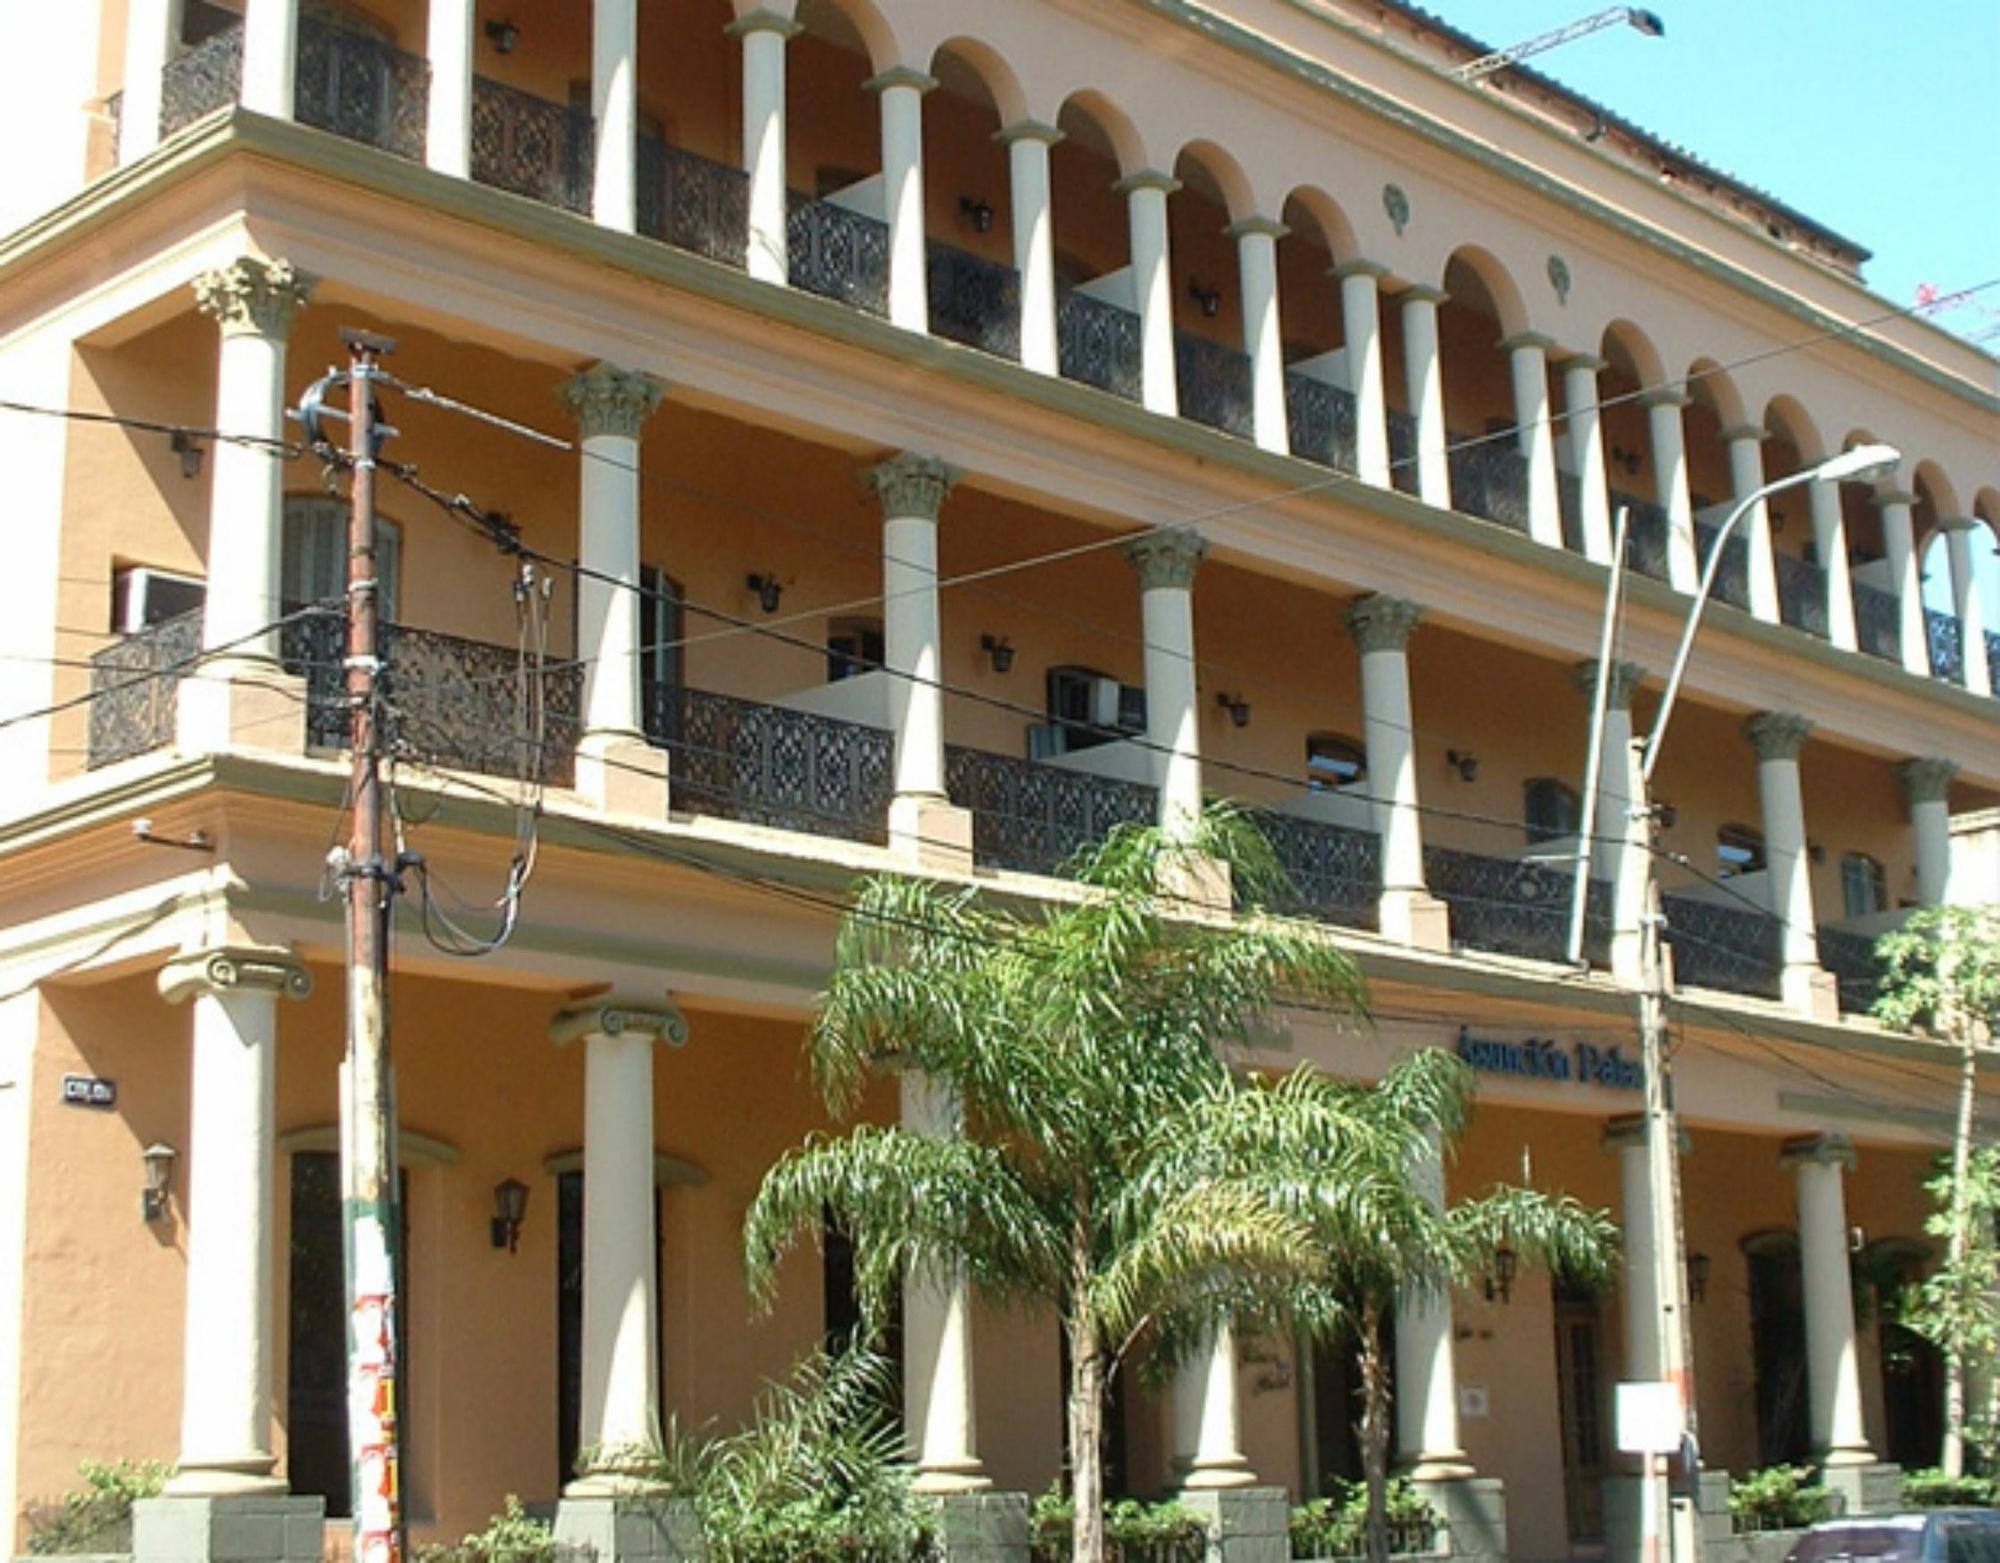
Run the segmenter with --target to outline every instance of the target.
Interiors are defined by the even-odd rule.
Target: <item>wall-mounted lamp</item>
[[[528,1186],[510,1177],[494,1187],[495,1214],[491,1223],[491,1242],[494,1249],[505,1248],[510,1254],[517,1251],[519,1235],[529,1194]]]
[[[175,430],[170,439],[170,451],[179,458],[181,477],[191,480],[199,477],[202,470],[205,453],[203,446],[192,436],[184,430]]]
[[[1686,1260],[1686,1271],[1689,1296],[1693,1302],[1701,1302],[1705,1300],[1711,1265],[1710,1257],[1706,1253],[1695,1251],[1688,1254]]]
[[[142,1219],[149,1224],[162,1220],[167,1214],[173,1168],[178,1153],[171,1145],[155,1142],[143,1151]]]
[[[1197,305],[1204,317],[1213,318],[1219,315],[1222,299],[1221,290],[1206,286],[1197,280],[1191,280],[1188,287],[1188,295]]]
[[[746,579],[747,588],[756,596],[762,611],[768,614],[775,614],[780,608],[783,586],[774,574],[751,573]]]
[[[1470,783],[1476,780],[1479,770],[1480,762],[1477,756],[1471,752],[1449,749],[1446,756],[1448,766],[1454,771],[1461,782]]]
[[[1228,712],[1232,724],[1239,729],[1247,727],[1251,714],[1251,703],[1240,694],[1221,692],[1217,696],[1217,705]]]
[[[1614,443],[1610,449],[1610,459],[1613,464],[1621,467],[1627,476],[1636,476],[1642,463],[1642,455],[1639,451],[1623,447]]]
[[[1504,1304],[1511,1302],[1511,1294],[1518,1267],[1518,1255],[1510,1248],[1503,1245],[1494,1251],[1492,1272],[1486,1281],[1485,1292],[1487,1300],[1491,1302],[1496,1300]]]
[[[1011,671],[1015,658],[1015,651],[1007,637],[982,634],[980,641],[980,649],[989,659],[995,673],[1005,674]]]
[[[959,200],[959,209],[976,233],[985,234],[991,231],[994,220],[994,210],[990,203],[973,195],[962,195]]]
[[[1654,813],[1661,829],[1671,829],[1678,823],[1678,808],[1670,802],[1662,800],[1655,803]]]
[[[484,27],[485,34],[497,52],[504,56],[513,53],[520,40],[520,30],[509,20],[488,20]]]

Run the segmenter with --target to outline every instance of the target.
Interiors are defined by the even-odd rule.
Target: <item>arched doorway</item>
[[[1743,1240],[1742,1248],[1746,1259],[1755,1386],[1754,1396],[1760,1465],[1798,1463],[1810,1458],[1810,1439],[1802,1269],[1797,1235],[1789,1231],[1759,1233]]]

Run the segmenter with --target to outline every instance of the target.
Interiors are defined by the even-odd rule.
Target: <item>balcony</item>
[[[1776,918],[1750,907],[1721,904],[1685,896],[1666,895],[1661,898],[1666,925],[1664,939],[1673,951],[1675,985],[1704,988],[1755,997],[1776,998],[1781,994],[1781,928]]]
[[[1965,682],[1965,661],[1966,649],[1959,619],[1952,614],[1926,609],[1925,618],[1930,668],[1936,678],[1963,686]]]
[[[708,160],[643,132],[638,142],[636,227],[643,236],[741,270],[746,264],[748,225],[748,178],[740,169]]]
[[[1473,443],[1470,436],[1452,434],[1448,458],[1454,508],[1526,534],[1530,527],[1527,461],[1511,446],[1512,435],[1496,436]]]
[[[943,244],[931,243],[927,253],[928,322],[932,334],[1016,362],[1021,352],[1021,295],[1019,274],[1013,269]]]
[[[1626,562],[1627,569],[1664,583],[1671,578],[1668,541],[1670,526],[1668,512],[1659,505],[1613,489],[1608,497],[1614,522],[1620,507],[1627,511]]]
[[[885,223],[826,200],[815,200],[793,190],[787,224],[788,274],[792,287],[839,302],[882,318],[888,314],[889,230]]]
[[[1900,608],[1894,595],[1856,581],[1852,587],[1859,649],[1866,654],[1892,662],[1901,661],[1901,631]]]
[[[1713,597],[1747,612],[1751,609],[1748,539],[1739,531],[1730,536],[1723,548],[1721,563],[1714,580]],[[1698,556],[1702,570],[1706,571],[1720,533],[1720,526],[1696,520],[1695,529]]]
[[[1393,485],[1399,492],[1413,496],[1419,492],[1417,421],[1411,414],[1390,409],[1388,413],[1388,439]]]
[[[948,745],[946,752],[946,786],[951,802],[973,814],[975,860],[983,865],[1025,873],[1056,874],[1082,848],[1100,840],[1119,824],[1151,824],[1159,814],[1156,788],[978,750]]]
[[[1843,1013],[1866,1014],[1872,1009],[1880,990],[1881,969],[1875,954],[1875,937],[1823,925],[1817,929],[1818,954],[1822,968],[1834,974],[1838,985],[1839,1007]]]
[[[1449,848],[1427,847],[1424,853],[1425,875],[1431,893],[1448,904],[1453,944],[1484,952],[1554,962],[1566,961],[1574,891],[1574,874],[1568,865],[1489,857]],[[1585,957],[1594,965],[1608,964],[1612,916],[1611,885],[1593,878],[1586,893]]]
[[[1057,327],[1060,376],[1136,402],[1142,397],[1141,338],[1139,316],[1071,288],[1057,293]]]
[[[1284,376],[1289,446],[1292,455],[1350,474],[1357,472],[1357,418],[1354,397],[1342,388],[1300,373],[1289,372]]]
[[[1775,558],[1776,576],[1782,622],[1824,640],[1830,636],[1828,612],[1828,583],[1825,571],[1813,563],[1780,552]]]
[[[1378,925],[1378,906],[1381,890],[1381,859],[1379,839],[1374,833],[1296,816],[1259,812],[1251,817],[1269,842],[1290,883],[1290,891],[1273,910],[1341,926],[1374,930]]]
[[[1175,338],[1175,358],[1180,415],[1215,430],[1248,439],[1253,431],[1252,370],[1247,354],[1201,337],[1178,333]]]

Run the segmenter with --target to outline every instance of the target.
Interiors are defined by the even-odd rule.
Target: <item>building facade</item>
[[[2000,898],[2000,640],[1979,609],[2000,502],[1992,360],[1865,290],[1852,243],[1524,71],[1458,82],[1474,46],[1414,9],[1341,0],[561,0],[512,10],[472,0],[102,0],[43,18],[5,110],[36,159],[11,183],[0,257],[0,429],[14,505],[0,663],[0,1500],[11,1526],[90,1458],[166,1458],[191,1500],[307,1495],[346,1508],[338,1152],[343,934],[326,867],[345,796],[341,503],[287,413],[362,327],[396,340],[382,504],[398,848],[423,855],[432,898],[406,897],[391,984],[408,1286],[407,1500],[417,1535],[456,1537],[513,1494],[553,1501],[579,1447],[659,1425],[730,1424],[849,1307],[837,1242],[795,1259],[769,1315],[744,1290],[739,1223],[765,1167],[825,1120],[799,1058],[846,886],[890,867],[1047,899],[1069,852],[1119,821],[1177,817],[1207,792],[1259,809],[1312,917],[1361,964],[1379,1014],[1366,1029],[1298,1017],[1289,1061],[1368,1078],[1414,1046],[1457,1048],[1481,1075],[1481,1107],[1447,1187],[1518,1177],[1611,1208],[1625,1226],[1628,1280],[1588,1295],[1524,1274],[1398,1321],[1399,1457],[1469,1515],[1506,1499],[1506,1550],[1540,1559],[1621,1543],[1630,1483],[1611,1439],[1611,1386],[1657,1370],[1647,1295],[1630,928],[1648,863],[1609,832],[1590,846],[1589,970],[1563,962],[1595,655],[1616,517],[1626,517],[1627,615],[1607,700],[1612,754],[1650,716],[1715,530],[1742,497],[1864,441],[1902,453],[1879,484],[1803,484],[1754,505],[1730,547],[1660,769],[1697,1412],[1711,1471],[1810,1459],[1868,1498],[1889,1466],[1936,1459],[1939,1369],[1894,1323],[1897,1288],[1932,1263],[1921,1183],[1949,1130],[1953,1058],[1871,1021],[1871,939],[1920,905]],[[1120,1399],[1113,1464],[1131,1490],[1265,1483],[1305,1494],[1353,1468],[1351,1364],[1248,1338],[1189,1389]],[[1039,1492],[1064,1453],[1054,1321],[908,1302],[905,1412],[926,1484]],[[466,958],[526,858],[519,922],[501,948]],[[540,560],[527,576],[468,515],[499,512]],[[1598,818],[1623,821],[1630,790],[1614,765]],[[494,1226],[504,1185],[528,1190],[517,1231]],[[924,1117],[886,1086],[868,1115]]]

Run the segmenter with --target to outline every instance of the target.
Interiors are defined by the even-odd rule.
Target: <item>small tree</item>
[[[1959,1049],[1961,1066],[1957,1117],[1950,1172],[1929,1185],[1942,1207],[1926,1228],[1947,1240],[1945,1264],[1912,1297],[1904,1322],[1938,1346],[1946,1362],[1946,1405],[1941,1467],[1947,1477],[1963,1475],[1967,1425],[1967,1373],[1974,1362],[1991,1362],[1996,1348],[1995,1256],[1992,1152],[1973,1151],[1977,1058],[2000,1029],[2000,906],[1932,907],[1916,912],[1902,928],[1878,941],[1877,953],[1885,968],[1875,1014],[1892,1025],[1923,1028]]]

